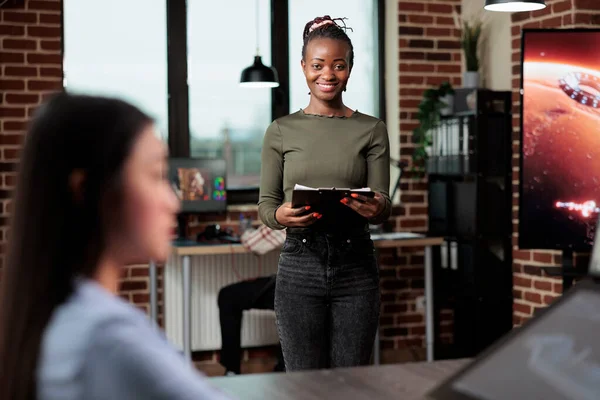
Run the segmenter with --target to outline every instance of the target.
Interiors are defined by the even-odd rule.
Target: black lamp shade
[[[275,69],[268,67],[263,64],[260,56],[255,56],[254,64],[242,71],[240,82],[240,86],[254,88],[271,88],[279,86],[278,75]]]
[[[484,8],[489,11],[512,12],[519,12],[540,10],[546,7],[544,0],[486,0]]]

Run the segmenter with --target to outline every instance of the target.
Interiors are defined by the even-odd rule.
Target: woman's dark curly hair
[[[352,30],[352,28],[347,27],[344,21],[346,18],[332,18],[328,15],[316,18],[305,25],[303,36],[302,59],[305,59],[306,49],[309,42],[314,39],[320,39],[324,38],[331,39],[340,40],[348,44],[349,48],[349,65],[352,69],[354,58],[354,54],[352,42],[346,33],[348,29]]]

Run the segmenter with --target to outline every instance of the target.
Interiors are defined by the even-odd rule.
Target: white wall
[[[481,69],[480,71],[483,77],[483,85],[487,88],[494,90],[511,90],[512,65],[511,60],[511,13],[493,12],[485,11],[483,8],[485,0],[462,0],[462,17],[468,20],[473,17],[479,16],[484,23],[482,37],[482,41],[480,45],[481,53],[480,58]]]

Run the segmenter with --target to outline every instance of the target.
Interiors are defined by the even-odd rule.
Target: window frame
[[[167,9],[167,76],[168,98],[168,144],[170,155],[174,157],[190,157],[189,100],[187,38],[187,0],[165,0]],[[289,63],[289,5],[288,0],[271,0],[271,51],[272,65],[278,72],[280,86],[271,90],[271,108],[272,120],[288,115],[290,102],[289,89],[290,68]],[[378,30],[379,118],[386,122],[385,59],[385,0],[377,0],[376,4],[378,16]],[[238,189],[228,189],[228,204],[234,205],[254,203],[258,202],[258,187]]]

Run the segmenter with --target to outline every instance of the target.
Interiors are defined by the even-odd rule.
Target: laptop
[[[572,289],[521,327],[515,329],[483,352],[470,364],[427,394],[429,399],[458,400],[504,400],[508,399],[549,400],[600,400],[600,285],[593,278],[600,278],[600,236],[596,236],[593,247],[588,270],[590,277],[574,285]]]

